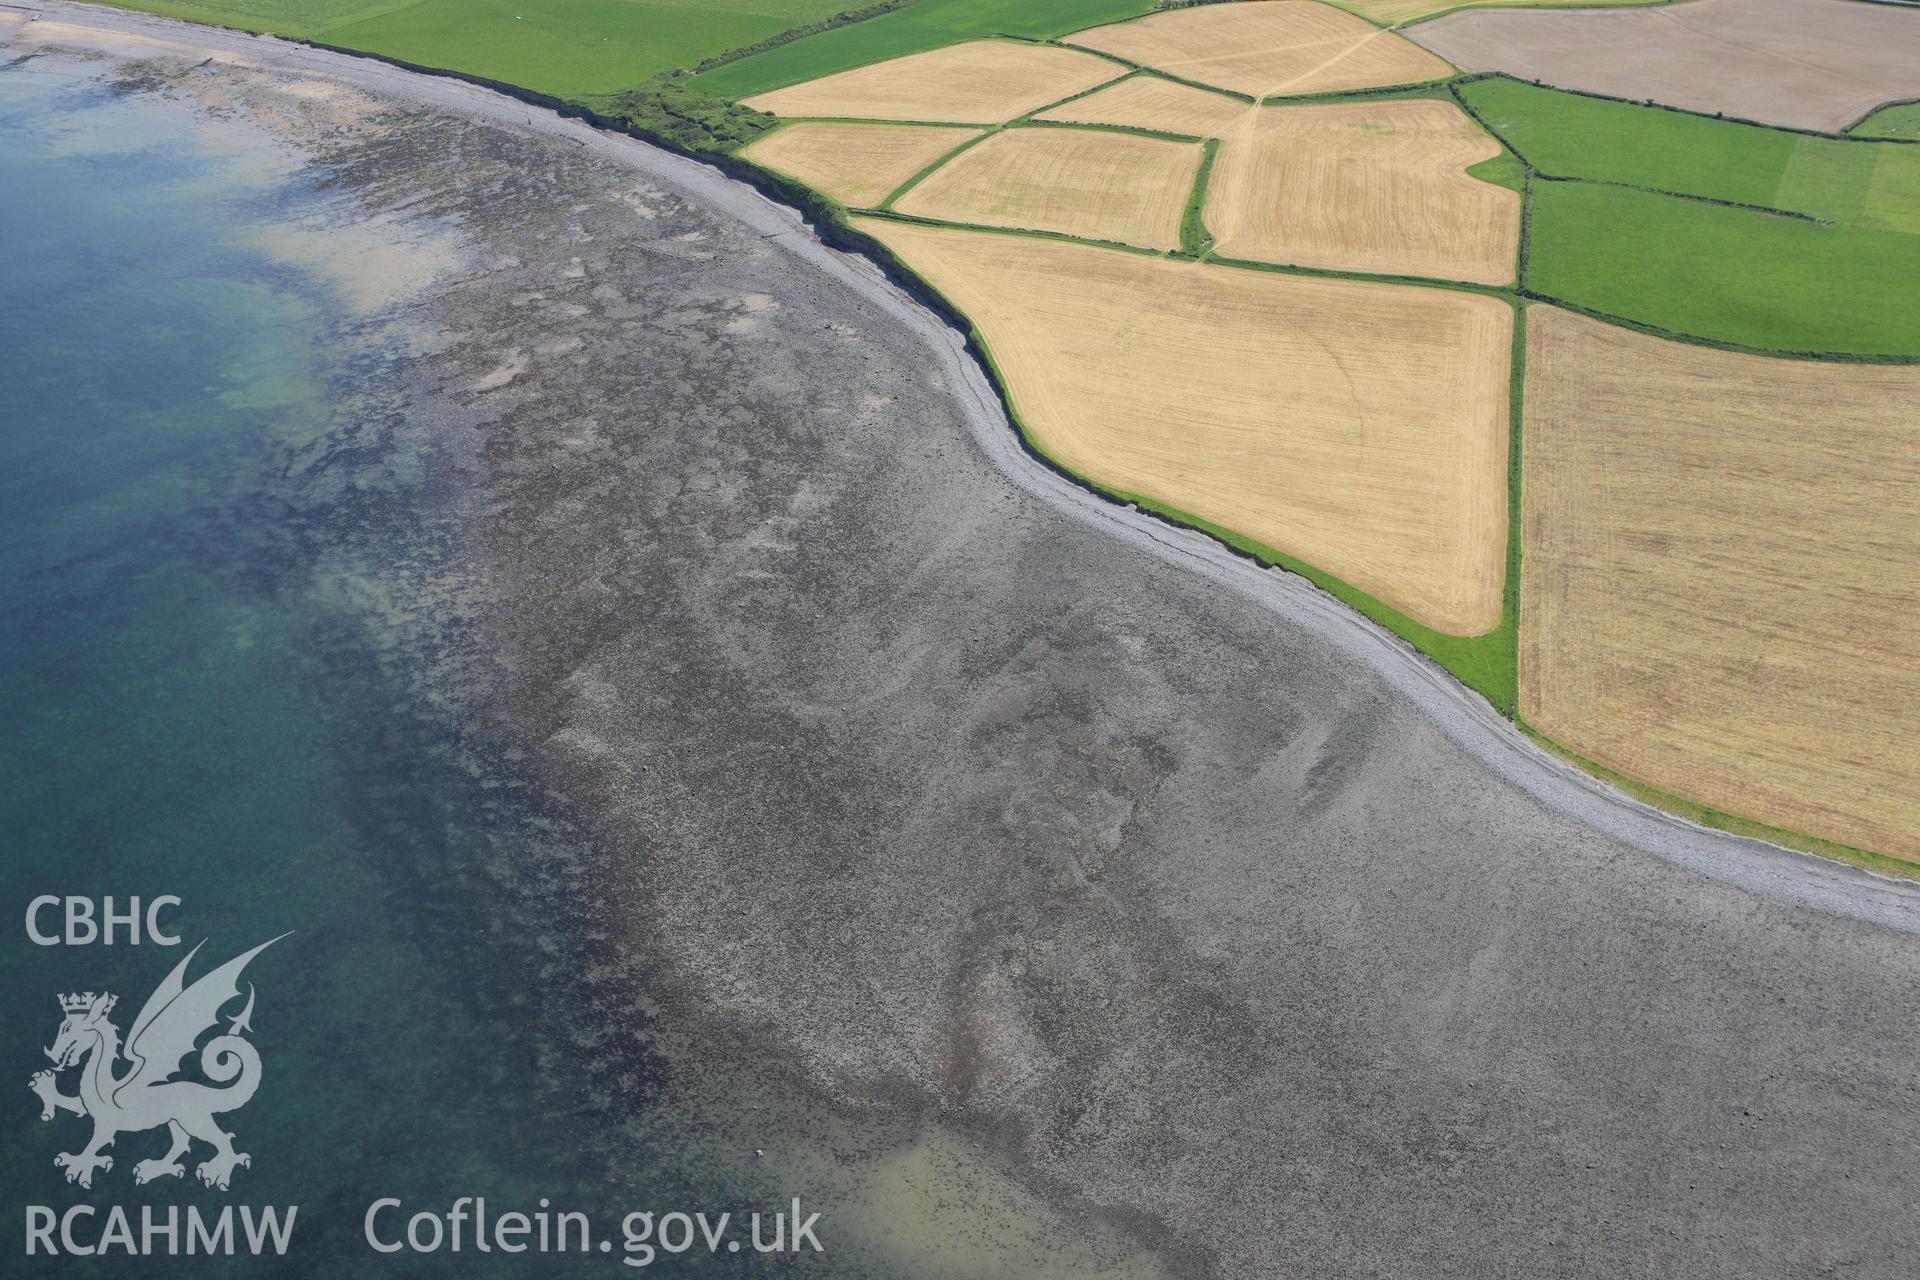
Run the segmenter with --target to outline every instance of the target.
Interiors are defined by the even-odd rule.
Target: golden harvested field
[[[1452,67],[1435,55],[1352,14],[1312,0],[1256,0],[1250,3],[1213,4],[1163,11],[1135,21],[1088,29],[1063,38],[1068,43],[1099,50],[1190,80],[1260,97],[1275,94],[1303,94],[1418,82],[1449,75]]]
[[[1512,311],[1498,299],[1455,291],[1303,277],[1215,266],[1018,236],[855,219],[966,313],[984,334],[1017,409],[1036,442],[1060,463],[1111,489],[1152,497],[1301,557],[1439,630],[1475,635],[1499,623],[1507,528],[1507,413]]]
[[[1088,96],[1074,100],[1039,115],[1036,119],[1152,129],[1201,137],[1219,137],[1255,108],[1243,101],[1149,75],[1137,75]]]
[[[984,39],[953,45],[865,66],[744,99],[745,105],[786,117],[850,117],[871,119],[996,124],[1119,77],[1125,69],[1095,56],[1069,49]]]
[[[873,207],[924,167],[979,134],[975,130],[949,127],[825,122],[799,122],[782,128],[755,141],[740,153],[754,162],[800,180],[851,207]]]
[[[1178,247],[1181,220],[1203,152],[1202,144],[1067,127],[1008,129],[965,151],[924,179],[893,206],[903,213],[944,220],[1062,233],[1165,250]]]
[[[1520,670],[1522,716],[1539,731],[1598,763],[1691,801],[1790,830],[1920,860],[1920,484],[1914,405],[1920,404],[1920,368],[1777,360],[1668,342],[1544,306],[1529,309]]]
[[[1251,112],[1223,141],[1211,175],[1204,216],[1221,256],[1288,264],[1501,284],[1515,279],[1522,201],[1520,193],[1467,176],[1465,167],[1500,154],[1499,144],[1450,101],[1406,100],[1264,107]]]

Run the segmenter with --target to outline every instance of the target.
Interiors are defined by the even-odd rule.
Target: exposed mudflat
[[[593,859],[568,873],[633,1004],[636,1040],[694,1027],[734,1055],[727,1069],[790,1082],[854,1125],[918,1125],[1034,1197],[1063,1247],[1098,1226],[1097,1256],[1190,1275],[1907,1276],[1920,1241],[1920,1075],[1913,1008],[1920,970],[1912,894],[1884,882],[1665,822],[1558,771],[1485,725],[1411,659],[1311,596],[1082,495],[987,432],[977,373],[954,358],[954,337],[780,215],[705,171],[461,89],[274,43],[208,36],[410,106],[403,124],[328,154],[368,209],[438,217],[469,245],[427,309],[446,342],[414,366],[419,402],[473,433],[486,510],[455,547],[460,587],[433,623],[478,706],[491,707],[592,838]],[[981,1251],[971,1274],[1034,1274],[1008,1255]]]
[[[1404,34],[1467,71],[1498,71],[1552,85],[1804,129],[1839,131],[1884,103],[1920,95],[1920,13],[1866,0],[1685,0],[1653,8],[1543,10],[1520,8],[1465,9],[1407,29]]]

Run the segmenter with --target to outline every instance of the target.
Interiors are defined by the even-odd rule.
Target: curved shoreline
[[[1337,651],[1365,665],[1483,765],[1540,802],[1648,855],[1784,903],[1920,935],[1920,886],[1695,824],[1645,805],[1546,751],[1404,642],[1294,574],[1262,568],[1219,542],[1104,498],[1046,465],[1027,448],[963,333],[912,297],[871,260],[826,246],[796,211],[715,167],[458,80],[285,40],[60,0],[43,5],[6,5],[1,8],[194,51],[228,54],[249,62],[327,74],[371,90],[557,136],[598,150],[725,213],[806,264],[865,297],[938,353],[943,382],[965,409],[971,435],[994,467],[1024,491],[1083,524],[1249,598],[1331,643]]]

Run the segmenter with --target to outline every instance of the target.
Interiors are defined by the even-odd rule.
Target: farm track
[[[1255,98],[1304,95],[1429,80],[1451,73],[1445,62],[1419,46],[1350,13],[1324,5],[1299,3],[1267,6],[1236,4],[1190,6],[1159,11],[1143,18],[1089,28],[1061,38],[1066,47],[1089,49],[1190,82]]]
[[[637,171],[672,181],[783,247],[800,262],[873,299],[928,345],[961,395],[975,440],[994,465],[1022,489],[1072,517],[1311,629],[1332,647],[1360,661],[1490,770],[1528,795],[1643,853],[1781,902],[1920,935],[1920,886],[1691,823],[1639,802],[1545,750],[1409,645],[1296,576],[1265,569],[1204,534],[1178,528],[1097,494],[1037,459],[1023,444],[990,380],[961,335],[870,260],[826,246],[795,210],[706,164],[524,104],[505,95],[454,79],[417,73],[381,61],[282,40],[64,0],[38,5],[0,4],[0,15],[11,10],[76,23],[181,49],[214,51],[266,65],[333,75],[367,89],[561,137],[618,157]]]

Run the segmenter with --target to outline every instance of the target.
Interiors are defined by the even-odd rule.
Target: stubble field
[[[1477,7],[1508,7],[1517,0],[1332,0],[1340,7],[1379,23],[1390,24],[1403,23],[1430,15]],[[1531,7],[1577,7],[1588,8],[1611,7],[1637,7],[1674,2],[1674,0],[1524,0]]]
[[[1385,274],[1411,275],[1498,285],[1514,279],[1522,201],[1520,193],[1467,176],[1466,167],[1501,153],[1498,143],[1451,103],[1425,99],[1259,108],[1249,114],[1224,140],[1212,173],[1205,216],[1223,257]]]
[[[1121,76],[1125,69],[1093,54],[1055,47],[987,40],[960,44],[866,66],[745,99],[745,105],[786,117],[851,117],[890,120],[996,124]]]
[[[1018,236],[855,219],[967,314],[985,338],[1016,410],[1037,445],[1065,466],[1114,491],[1149,496],[1316,564],[1429,626],[1457,635],[1477,635],[1500,623],[1507,530],[1507,411],[1512,312],[1501,300],[1460,292],[1300,277],[1197,264]]]
[[[1149,129],[1206,137],[1220,137],[1255,107],[1244,100],[1174,82],[1161,77],[1140,74],[1039,114],[1035,119]]]
[[[1201,144],[1089,129],[1037,127],[1005,130],[953,158],[917,185],[894,205],[902,213],[949,221],[1051,232],[1163,250],[1178,248],[1181,218],[1203,153]]]
[[[1101,51],[1186,79],[1256,97],[1318,93],[1424,81],[1446,76],[1452,70],[1439,57],[1352,14],[1312,0],[1260,0],[1254,3],[1213,4],[1162,11],[1138,20],[1081,31],[1064,38],[1067,43]]]
[[[1700,804],[1860,848],[1920,859],[1920,589],[1911,570],[1920,560],[1920,450],[1915,449],[1913,406],[1920,401],[1920,369],[1779,360],[1668,342],[1539,305],[1529,311],[1522,585],[1521,714],[1533,727],[1591,760]]]
[[[752,161],[803,181],[848,206],[874,207],[905,182],[941,156],[979,135],[972,129],[935,126],[876,124],[820,121],[793,123],[759,139],[740,152]]]

